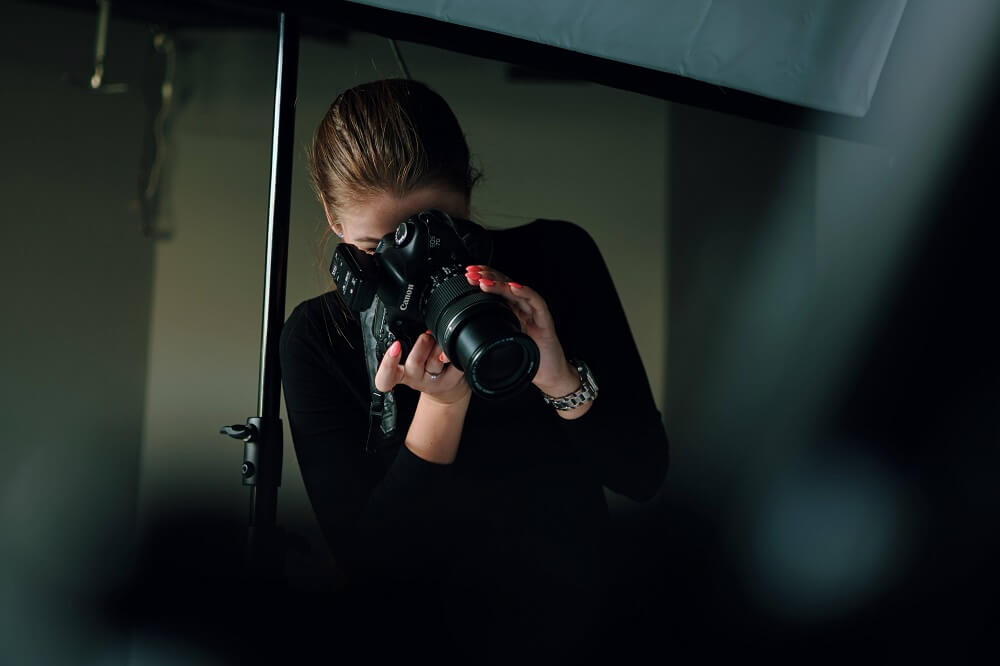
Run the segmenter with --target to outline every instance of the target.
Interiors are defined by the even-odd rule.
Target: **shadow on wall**
[[[994,179],[1000,147],[995,117],[998,91],[991,82],[980,99],[967,89],[954,89],[968,111],[901,105],[894,112],[898,165],[830,149],[817,155],[825,177],[857,184],[857,174],[837,170],[862,169],[861,188],[839,187],[822,178],[816,185],[839,196],[825,198],[814,247],[803,233],[768,243],[775,261],[754,263],[754,245],[767,231],[755,202],[773,178],[795,179],[772,153],[791,149],[784,141],[756,143],[739,135],[721,144],[703,137],[744,121],[678,114],[672,132],[671,331],[668,422],[676,456],[660,508],[669,533],[649,543],[662,564],[645,599],[663,612],[638,617],[650,630],[667,627],[676,648],[694,653],[739,651],[789,662],[870,656],[963,659],[989,647],[1000,622],[991,590],[999,588],[995,562],[1000,552],[1000,534],[994,517],[1000,506],[992,472],[1000,460],[995,414],[1000,413],[1000,329],[991,309],[997,277]],[[778,265],[791,294],[806,296],[802,313],[775,288],[741,311],[739,301],[757,285],[781,286],[765,278]],[[819,283],[811,265],[814,249],[831,260]],[[795,213],[805,226],[818,217],[807,197]],[[801,336],[779,325],[770,335],[754,335],[785,315]],[[932,99],[952,88],[933,80],[925,85]],[[853,330],[838,320],[846,315],[862,315]],[[772,131],[747,124],[746,131],[767,137]],[[782,199],[795,193],[778,187]],[[828,339],[848,332],[850,340]]]

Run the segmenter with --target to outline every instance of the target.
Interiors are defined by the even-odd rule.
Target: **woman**
[[[640,501],[653,497],[666,474],[668,441],[625,316],[602,256],[586,232],[569,222],[539,220],[514,229],[487,231],[492,248],[482,262],[467,266],[468,283],[505,299],[540,350],[535,385],[506,400],[479,399],[428,331],[418,338],[404,361],[397,343],[390,347],[374,374],[377,389],[392,392],[397,403],[399,440],[366,455],[370,397],[360,326],[335,290],[306,301],[293,310],[282,332],[281,356],[285,398],[295,451],[309,497],[334,557],[374,622],[408,627],[448,652],[500,663],[529,654],[552,660],[579,659],[582,650],[591,650],[601,622],[606,579],[602,567],[602,541],[609,514],[602,486]],[[422,83],[395,78],[361,85],[340,94],[317,129],[310,155],[312,182],[332,230],[345,242],[369,251],[409,215],[431,208],[468,220],[471,192],[477,179],[462,130],[446,102]]]

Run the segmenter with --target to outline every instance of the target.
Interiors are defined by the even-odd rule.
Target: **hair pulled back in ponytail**
[[[423,83],[406,79],[385,79],[356,86],[341,93],[332,104],[317,129],[309,154],[311,182],[316,195],[329,212],[332,222],[338,218],[341,206],[360,204],[381,193],[402,197],[420,187],[431,185],[448,187],[468,198],[480,174],[471,166],[469,149],[457,119],[443,98]]]

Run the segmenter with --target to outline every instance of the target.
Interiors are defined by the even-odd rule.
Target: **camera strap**
[[[365,447],[365,453],[375,453],[378,447],[377,442],[381,430],[381,438],[389,437],[394,431],[396,426],[396,403],[392,391],[386,392],[379,391],[375,386],[375,375],[379,366],[378,342],[374,333],[384,323],[380,320],[385,316],[385,310],[380,300],[375,298],[372,306],[360,313],[360,319],[365,359],[368,372],[371,400],[369,412],[369,424]]]
[[[369,413],[369,424],[365,446],[365,452],[369,454],[377,452],[377,448],[375,440],[385,414],[386,396],[392,398],[392,392],[386,393],[377,390],[373,390],[371,396],[371,401]]]

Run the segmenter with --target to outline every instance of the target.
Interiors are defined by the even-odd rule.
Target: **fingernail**
[[[495,284],[493,280],[485,279],[485,278],[480,280],[480,284],[484,284],[487,286],[492,286]]]
[[[432,331],[429,329],[427,329],[425,333],[429,335],[432,335]]]
[[[468,272],[467,274],[466,272],[466,277],[473,279],[479,279],[481,274],[478,272]]]
[[[471,265],[466,267],[466,271],[469,272],[477,272],[480,270],[478,265]]]
[[[439,354],[439,360],[443,362],[444,363],[448,363],[447,358],[443,352]]]
[[[510,282],[508,283],[512,288],[519,289],[523,288],[521,284],[514,282]]]
[[[397,340],[389,347],[388,352],[391,357],[396,357],[400,355],[401,351],[401,343]]]

